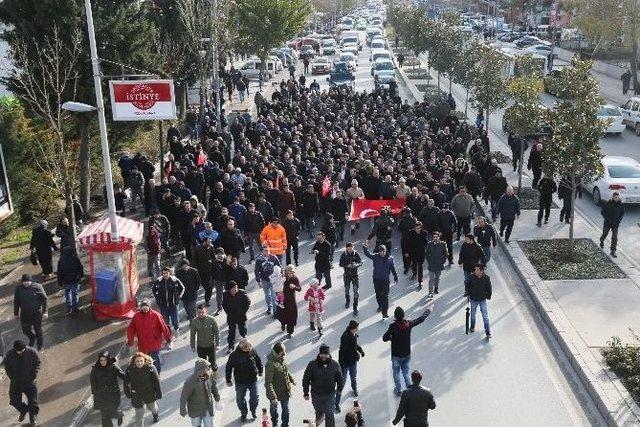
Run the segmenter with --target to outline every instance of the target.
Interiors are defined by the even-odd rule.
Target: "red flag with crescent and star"
[[[369,200],[365,199],[356,199],[352,201],[351,209],[349,221],[354,221],[371,217],[378,217],[382,208],[388,206],[391,210],[393,214],[399,214],[402,209],[405,205],[406,199]]]

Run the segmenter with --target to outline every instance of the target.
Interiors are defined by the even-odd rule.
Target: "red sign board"
[[[176,118],[176,111],[173,81],[169,80],[138,80],[134,81],[111,81],[110,86],[113,116],[114,121],[171,120]]]

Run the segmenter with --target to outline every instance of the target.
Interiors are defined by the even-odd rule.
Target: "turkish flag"
[[[322,197],[327,197],[330,195],[331,191],[331,182],[327,175],[322,182],[321,193]]]
[[[356,199],[352,201],[351,210],[349,220],[353,221],[366,218],[379,216],[383,207],[389,206],[393,214],[398,214],[405,205],[405,199],[368,200],[366,199]]]

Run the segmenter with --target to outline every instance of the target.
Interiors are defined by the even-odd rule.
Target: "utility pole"
[[[218,4],[217,0],[211,0],[213,12],[212,21],[213,24],[212,29],[212,36],[213,62],[213,81],[216,97],[216,129],[219,133],[221,130],[221,109],[220,92],[219,69],[219,61],[217,32],[218,20]]]
[[[85,6],[89,41],[96,101],[96,108],[98,117],[104,173],[108,207],[108,215],[110,220],[111,234],[111,241],[116,243],[120,241],[117,225],[116,213],[111,165],[106,124],[99,57],[98,58],[91,4],[91,0],[84,0]],[[127,293],[122,272],[121,255],[116,255],[115,264],[117,279],[117,287],[118,301],[124,304],[127,300]]]

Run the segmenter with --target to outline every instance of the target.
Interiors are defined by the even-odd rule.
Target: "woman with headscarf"
[[[118,427],[123,424],[123,413],[118,410],[121,400],[121,394],[118,379],[125,380],[125,375],[121,369],[116,365],[116,359],[110,355],[109,351],[104,351],[98,356],[98,360],[92,368],[90,375],[90,383],[93,396],[94,409],[101,411],[102,427],[113,427],[112,419],[117,418]]]
[[[135,414],[134,425],[137,427],[144,427],[144,422],[145,407],[152,412],[154,423],[158,422],[159,418],[159,412],[157,402],[162,397],[159,376],[151,357],[146,354],[138,351],[131,359],[130,365],[128,366],[125,374],[124,391],[126,396],[131,399],[131,404],[135,409]]]
[[[53,250],[57,251],[58,248],[53,239],[53,234],[47,229],[48,223],[46,220],[41,220],[38,226],[32,231],[32,235],[30,243],[30,248],[31,252],[36,254],[38,261],[41,265],[43,277],[46,279],[50,278],[53,272],[52,259],[52,254]]]

